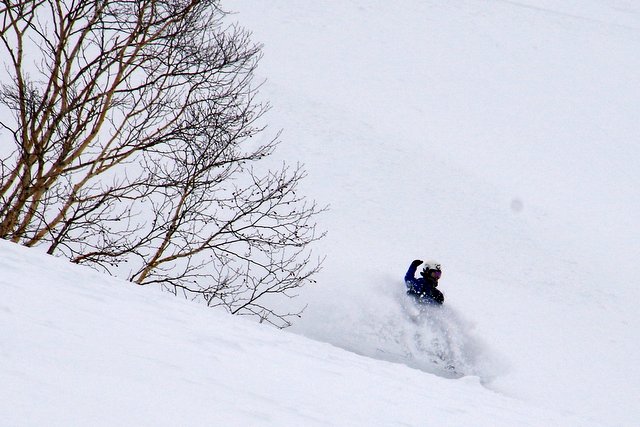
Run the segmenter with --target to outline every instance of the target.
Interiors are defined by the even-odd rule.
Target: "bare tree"
[[[320,260],[312,261],[308,245],[319,238],[313,218],[323,209],[298,194],[296,188],[306,173],[298,166],[257,173],[256,162],[270,155],[277,145],[278,135],[260,144],[255,137],[264,130],[261,119],[269,106],[256,100],[258,85],[253,84],[253,74],[261,54],[260,46],[252,43],[246,30],[228,24],[217,0],[5,0],[0,3],[0,38],[5,71],[0,92],[0,124],[2,143],[0,150],[0,237],[28,246],[46,245],[47,251],[121,275],[138,284],[159,284],[169,290],[225,307],[232,313],[255,315],[279,326],[287,326],[293,313],[278,313],[267,304],[273,295],[290,296],[320,269]]]

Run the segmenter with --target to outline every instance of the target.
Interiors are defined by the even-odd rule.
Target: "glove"
[[[417,266],[421,264],[422,264],[423,261],[421,260],[415,260],[410,264],[413,266]]]

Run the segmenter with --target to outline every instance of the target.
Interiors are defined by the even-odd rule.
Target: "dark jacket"
[[[419,278],[415,278],[416,271],[421,262],[415,260],[410,266],[405,276],[405,282],[408,289],[407,294],[411,295],[425,302],[434,302],[440,304],[444,303],[444,295],[436,288],[438,285],[438,280],[428,276],[423,276]]]

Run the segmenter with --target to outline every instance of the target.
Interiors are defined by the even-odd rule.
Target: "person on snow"
[[[433,262],[427,262],[420,274],[422,278],[415,278],[415,274],[418,266],[424,262],[420,260],[414,260],[411,264],[405,276],[405,282],[408,289],[406,293],[416,298],[419,302],[443,304],[444,300],[444,296],[437,288],[439,280],[441,276],[441,268],[440,264]]]

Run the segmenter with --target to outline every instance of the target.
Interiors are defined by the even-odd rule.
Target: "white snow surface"
[[[450,425],[545,425],[582,422],[576,415],[554,412],[483,387],[475,375],[452,380],[403,366],[357,355],[320,342],[238,318],[149,289],[137,287],[0,240],[3,297],[0,303],[1,376],[0,399],[0,423],[4,426],[73,426],[278,425],[417,425],[446,423]]]
[[[640,251],[640,143],[640,5],[626,0],[567,0],[364,1],[234,0],[223,3],[265,48],[258,75],[267,79],[261,95],[273,105],[267,119],[273,130],[283,127],[282,143],[273,162],[302,160],[309,173],[301,191],[332,208],[318,220],[330,234],[315,249],[328,257],[314,287],[308,288],[293,303],[308,306],[302,318],[289,330],[281,331],[109,277],[0,240],[0,425],[285,425],[634,426],[640,419],[640,356],[638,258]],[[446,298],[444,307],[416,307],[404,294],[403,273],[413,259],[436,259],[444,266],[440,287]]]

